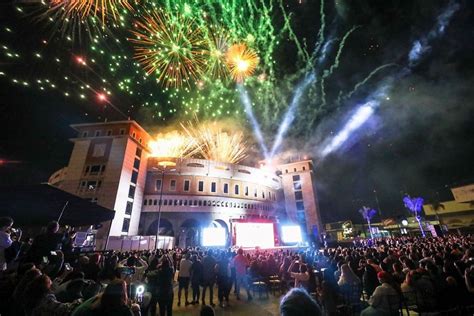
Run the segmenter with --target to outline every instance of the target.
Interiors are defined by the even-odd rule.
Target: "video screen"
[[[206,247],[212,247],[225,246],[226,244],[226,230],[223,228],[207,227],[209,228],[204,228],[202,231],[202,245]]]
[[[235,223],[236,242],[236,246],[240,247],[249,248],[259,247],[262,248],[270,248],[274,247],[274,228],[273,223]]]

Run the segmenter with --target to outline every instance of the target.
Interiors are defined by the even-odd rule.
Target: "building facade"
[[[211,226],[223,227],[230,234],[233,220],[260,219],[278,221],[279,216],[286,211],[289,219],[305,228],[308,233],[313,234],[315,227],[321,233],[321,225],[313,178],[313,167],[310,159],[282,165],[277,168],[281,171],[280,177],[275,170],[199,159],[167,158],[152,157],[150,146],[151,136],[135,121],[109,122],[71,125],[77,132],[77,136],[71,140],[74,144],[68,166],[54,173],[48,182],[66,191],[90,200],[115,211],[116,215],[112,222],[102,229],[98,239],[103,239],[107,236],[140,236],[156,235],[158,231],[161,236],[172,236],[180,246],[199,245],[200,228]]]

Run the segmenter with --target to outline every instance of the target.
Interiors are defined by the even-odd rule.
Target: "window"
[[[157,179],[155,183],[155,190],[157,191],[161,191],[162,187],[162,179]]]
[[[87,181],[86,187],[87,185],[88,190],[94,190],[98,187],[97,182],[98,181]]]
[[[262,191],[262,199],[265,199],[265,193],[266,192]]]
[[[189,201],[185,200],[184,199],[183,205],[186,206],[187,206],[187,202]]]
[[[185,192],[188,192],[190,189],[190,180],[184,180],[184,184],[183,188]]]
[[[234,190],[234,192],[237,196],[239,193],[239,185],[235,185]]]
[[[198,206],[202,206],[202,201],[200,199],[198,202]]]
[[[153,205],[155,205],[156,206],[158,201],[156,200],[158,199],[154,199],[153,201]]]
[[[204,181],[199,181],[198,184],[198,190],[199,192],[203,192],[204,190]]]
[[[120,135],[124,135],[125,133],[125,129],[120,129]]]
[[[87,174],[90,170],[90,166],[86,166],[85,170],[85,174]]]
[[[258,196],[258,192],[256,187],[254,190],[254,197],[257,197]]]
[[[229,187],[228,183],[224,183],[223,188],[223,193],[228,194],[229,188]]]
[[[301,212],[296,212],[296,217],[298,222],[306,222],[305,213],[304,211],[299,211]]]
[[[288,173],[288,169],[285,169],[285,173]]]
[[[294,172],[298,171],[296,170],[298,169],[294,168]]]
[[[304,211],[304,203],[303,201],[299,201],[297,202],[296,203],[296,207],[297,211]]]
[[[139,142],[141,145],[142,142],[142,138],[139,138]]]
[[[105,167],[107,166],[103,165],[101,167],[101,173],[103,173],[105,171]]]
[[[145,207],[148,203],[147,204],[148,200],[146,199],[145,198],[144,203]]]
[[[134,170],[132,172],[131,182],[135,184],[137,183],[138,175],[138,171]]]
[[[128,197],[133,199],[134,197],[135,190],[135,186],[131,185],[130,184],[129,190]]]
[[[86,131],[85,130],[82,134],[82,136],[83,138],[88,137],[88,132]]]
[[[130,219],[128,218],[124,218],[122,229],[122,232],[124,232],[128,233],[130,224]]]
[[[293,177],[293,181],[300,181],[300,175],[293,175],[292,179]]]
[[[133,132],[132,135],[133,138],[136,138],[136,132]]]
[[[105,155],[106,145],[107,144],[95,144],[93,148],[93,151],[92,156],[95,157],[103,157]]]
[[[86,187],[86,181],[82,181],[81,184],[82,189],[83,188]]]
[[[95,133],[95,137],[99,137],[101,135],[101,131],[100,130],[96,130]]]
[[[301,182],[299,181],[295,181],[293,185],[294,185],[294,190],[301,190],[302,186],[301,187]]]
[[[295,194],[295,200],[303,200],[303,198],[302,191],[296,191]]]
[[[245,196],[248,196],[249,192],[249,190],[248,186],[245,186],[245,188],[244,192]]]
[[[305,171],[306,169],[305,165],[304,167],[303,165],[302,170]]]
[[[177,206],[178,204],[178,200],[174,200],[174,205]]]
[[[163,203],[163,205],[166,205],[164,206],[168,205],[168,200],[165,199]]]
[[[112,130],[107,130],[107,131],[106,135],[109,136],[113,135],[112,134]]]
[[[140,166],[140,160],[137,158],[135,158],[133,167],[138,170]]]
[[[138,147],[137,147],[136,151],[136,155],[137,157],[141,157],[142,151],[142,149]]]
[[[101,169],[101,166],[99,165],[94,165],[90,167],[90,173],[91,175],[95,175],[99,173]]]
[[[125,212],[126,215],[131,215],[133,207],[133,202],[129,201],[127,201]],[[145,200],[145,206],[147,201],[148,200]]]
[[[196,163],[188,163],[187,166],[190,167],[194,167],[203,168],[206,167],[202,164]]]
[[[211,182],[211,192],[214,193],[216,192],[216,182]]]
[[[171,191],[175,191],[176,189],[176,180],[171,180],[170,183],[169,190]]]

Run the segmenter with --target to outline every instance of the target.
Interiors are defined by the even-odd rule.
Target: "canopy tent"
[[[116,211],[103,207],[57,188],[48,184],[37,184],[39,185],[17,186],[0,186],[0,216],[9,216],[13,218],[15,222],[14,226],[45,226],[49,221],[58,220],[63,209],[65,208],[60,220],[60,225],[81,226],[92,225],[113,219]]]

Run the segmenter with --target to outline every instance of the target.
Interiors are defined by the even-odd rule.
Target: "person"
[[[252,300],[252,297],[249,290],[248,284],[247,269],[249,266],[249,262],[247,258],[243,254],[243,249],[239,248],[236,255],[233,260],[233,265],[235,268],[236,279],[235,288],[237,300],[240,300],[240,289],[243,284],[247,292],[247,298],[249,301]]]
[[[54,255],[54,252],[61,249],[63,240],[63,234],[58,233],[59,225],[57,221],[51,221],[46,227],[46,233],[38,235],[34,240],[29,250],[27,255],[28,259],[35,263],[40,263],[43,257],[51,257],[51,255]]]
[[[323,308],[326,315],[337,315],[337,308],[339,297],[339,287],[335,278],[333,271],[330,269],[326,269],[322,272],[323,280],[320,289],[318,293]]]
[[[22,305],[24,306],[26,316],[45,316],[49,315],[62,316],[70,315],[73,310],[80,304],[80,300],[72,303],[60,303],[52,292],[52,281],[47,275],[43,274],[33,279],[27,286],[24,292]]]
[[[382,271],[377,274],[377,276],[381,285],[378,286],[373,293],[368,302],[370,305],[361,312],[361,316],[389,315],[399,315],[400,299],[401,299],[400,292],[395,289],[393,285],[397,283],[389,272]]]
[[[362,280],[363,284],[363,289],[367,294],[369,298],[373,293],[379,284],[379,281],[377,277],[377,273],[375,269],[372,265],[368,264],[367,263],[364,267],[364,271]]]
[[[179,286],[178,291],[178,300],[177,305],[180,306],[181,304],[181,297],[182,291],[184,288],[185,300],[185,304],[187,307],[190,303],[188,300],[188,292],[190,280],[190,270],[193,263],[190,259],[190,253],[186,253],[184,257],[180,262],[178,276],[178,282]]]
[[[309,275],[307,270],[307,266],[301,262],[296,258],[292,261],[292,262],[288,270],[291,276],[295,281],[294,286],[295,288],[300,287],[302,287],[307,288],[307,284],[309,279]],[[300,265],[299,266],[299,272],[291,272],[296,264]]]
[[[159,308],[160,316],[172,316],[173,292],[173,276],[174,274],[172,266],[171,268],[171,263],[167,256],[162,256],[161,261],[158,268],[155,272],[155,276],[151,276],[154,281],[154,287],[155,293],[152,293],[151,309],[152,315],[156,315],[156,301],[158,302]]]
[[[200,312],[200,316],[213,316],[215,315],[215,311],[214,310],[211,306],[205,305],[201,308]]]
[[[202,277],[203,269],[201,261],[198,259],[197,255],[193,255],[192,260],[192,264],[190,270],[191,279],[192,295],[192,300],[191,304],[193,305],[199,303],[200,293],[200,285],[202,281]]]
[[[215,268],[216,262],[212,255],[212,250],[208,250],[202,261],[203,269],[203,280],[202,305],[206,305],[205,304],[206,289],[209,288],[210,296],[209,298],[211,307],[216,305],[213,302],[213,289],[215,281],[216,276],[215,275]]]
[[[304,289],[300,288],[294,288],[287,293],[281,300],[280,305],[280,315],[283,316],[308,316],[306,315],[317,316],[322,315],[321,310],[318,304]]]
[[[5,271],[7,268],[7,264],[5,256],[5,250],[11,246],[13,241],[10,237],[10,231],[12,227],[13,223],[13,219],[10,217],[0,217],[0,271]]]
[[[230,264],[226,253],[222,252],[218,261],[215,268],[217,277],[218,294],[218,298],[220,307],[224,307],[224,299],[227,305],[229,305],[230,279],[231,274],[230,269]]]
[[[88,262],[84,265],[83,270],[86,279],[92,280],[97,282],[99,278],[99,274],[101,270],[100,264],[101,256],[99,253],[92,254],[89,258]]]
[[[125,281],[117,279],[108,284],[103,293],[89,299],[75,309],[71,316],[116,316],[140,316],[140,309],[138,305],[134,304],[130,307],[128,305],[127,286]]]
[[[360,299],[362,290],[361,287],[361,282],[359,278],[355,274],[349,266],[349,265],[345,263],[341,265],[341,275],[339,279],[338,284],[340,288],[345,303],[350,305],[357,309],[360,308],[360,303],[361,305]]]

